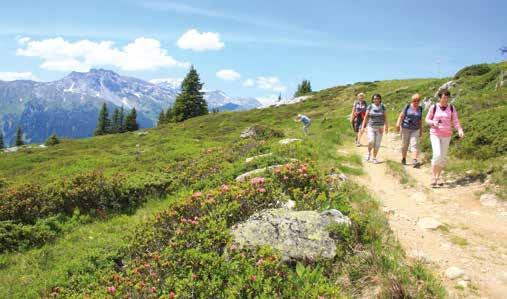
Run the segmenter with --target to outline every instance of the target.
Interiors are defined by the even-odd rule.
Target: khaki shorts
[[[402,152],[406,152],[410,145],[410,150],[413,152],[418,151],[419,149],[420,129],[415,130],[403,128],[401,128],[401,130]]]

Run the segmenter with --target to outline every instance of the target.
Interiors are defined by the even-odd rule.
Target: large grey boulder
[[[350,225],[350,219],[337,210],[328,210],[321,213],[314,211],[295,211],[285,208],[280,209],[270,209],[259,212],[253,215],[247,220],[232,227],[231,231],[235,242],[239,248],[261,246],[268,245],[281,252],[283,261],[296,260],[301,260],[314,261],[318,259],[332,259],[336,254],[336,243],[330,236],[327,228],[330,224],[334,223]]]
[[[247,138],[256,136],[257,133],[255,127],[249,127],[240,133],[240,138]]]

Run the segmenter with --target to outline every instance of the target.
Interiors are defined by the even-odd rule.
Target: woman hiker
[[[454,106],[448,102],[451,94],[448,90],[442,90],[438,92],[439,102],[431,106],[425,119],[426,123],[430,126],[430,138],[432,149],[432,172],[431,187],[442,186],[445,184],[441,181],[441,174],[447,161],[447,154],[449,145],[453,131],[453,127],[458,130],[458,134],[461,139],[464,138],[464,133],[458,118],[457,112]]]
[[[422,112],[423,108],[419,105],[420,101],[420,95],[416,93],[411,97],[411,103],[407,104],[399,116],[396,125],[396,131],[399,132],[401,126],[401,131],[402,149],[401,147],[402,156],[401,163],[406,166],[406,158],[409,145],[412,145],[413,159],[412,164],[414,168],[418,168],[420,166],[419,157],[419,142],[422,132],[421,128],[422,122]]]
[[[361,93],[357,94],[357,99],[353,104],[352,111],[350,116],[350,120],[355,133],[356,133],[355,142],[356,146],[361,146],[360,142],[361,134],[360,130],[362,126],[363,121],[365,117],[366,112],[367,104],[365,100],[365,94],[361,92]]]
[[[364,119],[361,130],[363,132],[367,125],[368,145],[368,154],[365,159],[366,161],[370,161],[372,149],[373,151],[373,157],[372,161],[374,164],[378,164],[377,155],[380,147],[383,134],[388,132],[387,116],[385,107],[382,103],[381,94],[374,94],[372,97],[372,103],[367,107],[365,119]]]

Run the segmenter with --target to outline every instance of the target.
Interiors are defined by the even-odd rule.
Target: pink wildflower
[[[173,297],[174,299],[176,295],[175,292],[171,291],[169,294],[169,298],[173,299]]]
[[[154,293],[156,289],[155,287],[151,287],[150,290],[151,293]]]
[[[111,286],[107,288],[108,293],[113,294],[115,293],[116,289],[114,286]]]
[[[200,191],[196,192],[192,195],[192,198],[196,199],[197,198],[201,197],[202,196],[202,192],[198,192]]]
[[[265,193],[266,191],[266,189],[264,188],[258,188],[257,191],[261,193]]]
[[[265,179],[262,177],[256,177],[251,179],[251,184],[254,185],[261,185],[265,183]]]
[[[261,257],[256,263],[257,266],[260,266],[264,261]]]
[[[257,279],[256,275],[251,275],[250,279],[255,282]]]
[[[225,193],[226,192],[229,190],[229,186],[225,184],[223,184],[221,190],[221,191]]]
[[[230,246],[230,250],[234,252],[235,250],[236,252],[237,246],[234,244],[233,244]]]

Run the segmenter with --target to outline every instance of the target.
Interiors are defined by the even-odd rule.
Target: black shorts
[[[354,130],[356,133],[359,132],[359,131],[361,127],[363,122],[363,118],[361,116],[357,116],[353,121],[353,126]]]

